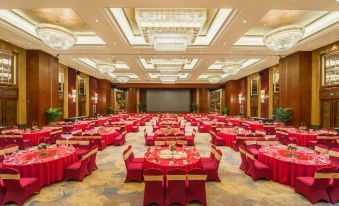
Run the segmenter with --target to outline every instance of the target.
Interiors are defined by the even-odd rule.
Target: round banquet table
[[[169,170],[179,168],[177,169],[182,169],[186,171],[187,172],[191,169],[197,168],[201,168],[200,154],[199,153],[195,148],[192,149],[180,147],[177,147],[177,152],[184,152],[188,155],[187,156],[186,158],[178,159],[164,159],[159,156],[161,151],[169,150],[168,149],[168,147],[151,147],[147,149],[147,151],[144,156],[145,161],[144,162],[144,169],[156,168],[161,170],[165,173]]]
[[[331,162],[328,160],[324,161],[322,160],[314,161],[315,154],[304,152],[306,151],[295,151],[298,156],[295,160],[291,159],[288,154],[289,151],[285,148],[275,148],[269,147],[267,150],[263,148],[259,150],[258,159],[260,161],[267,165],[272,171],[272,176],[273,180],[278,182],[282,184],[289,185],[294,188],[295,182],[295,178],[302,176],[311,176],[313,177],[316,170],[323,167],[331,166]]]
[[[20,177],[33,177],[38,178],[39,182],[41,186],[48,185],[57,181],[61,181],[63,178],[63,172],[66,167],[72,164],[77,161],[76,149],[67,147],[59,148],[51,148],[44,150],[37,150],[20,153],[19,152],[17,158],[10,157],[3,162],[3,167],[12,168],[17,169],[20,173]]]
[[[23,132],[22,134],[24,139],[30,140],[33,146],[34,145],[38,145],[39,143],[40,138],[45,137],[50,137],[50,130],[40,130],[38,131]]]
[[[288,136],[294,138],[298,139],[297,140],[297,144],[300,146],[306,147],[308,142],[311,141],[316,141],[317,139],[317,133],[308,133],[310,132],[305,133],[296,131],[290,131],[289,133],[288,131]]]
[[[233,141],[237,140],[236,139],[237,134],[233,133],[231,133],[224,131],[220,131],[219,133],[219,137],[220,136],[225,139],[225,146],[231,147],[232,140]]]
[[[134,124],[134,121],[125,121],[126,129],[127,132],[131,132]]]

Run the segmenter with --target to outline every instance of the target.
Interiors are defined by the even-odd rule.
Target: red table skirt
[[[24,139],[31,140],[32,145],[38,145],[39,143],[40,138],[45,137],[50,137],[50,131],[40,131],[38,132],[28,133],[24,133],[23,136]]]
[[[317,139],[317,134],[298,133],[294,133],[292,132],[293,133],[288,133],[289,137],[292,137],[297,139],[297,144],[300,146],[306,147],[309,141],[316,141]]]
[[[110,132],[112,133],[102,134],[101,133],[102,138],[104,141],[106,145],[108,145],[113,144],[114,140],[117,135],[117,132]]]
[[[282,184],[289,185],[294,188],[295,182],[295,177],[309,176],[313,177],[316,170],[322,167],[325,167],[329,165],[321,165],[301,164],[299,163],[286,161],[286,158],[277,159],[261,152],[259,152],[258,159],[260,161],[269,167],[272,171],[272,176],[273,180]]]
[[[181,169],[186,171],[187,172],[192,169],[197,168],[202,168],[201,162],[200,159],[197,161],[191,164],[175,166],[171,166],[167,165],[168,166],[161,165],[151,162],[146,159],[145,158],[144,165],[144,170],[152,168],[155,168],[161,170],[165,173],[169,170],[174,169]]]
[[[237,140],[236,139],[236,134],[226,133],[222,131],[221,132],[220,130],[219,135],[225,139],[225,146],[231,147],[232,140],[233,141]]]
[[[77,157],[76,152],[74,152],[64,157],[44,162],[40,163],[29,164],[21,165],[14,165],[10,164],[10,165],[5,164],[3,165],[4,167],[13,168],[17,169],[20,173],[21,178],[22,177],[33,177],[38,178],[39,182],[40,182],[40,186],[48,185],[55,182],[64,180],[63,179],[63,172],[66,167],[76,162],[77,161]]]

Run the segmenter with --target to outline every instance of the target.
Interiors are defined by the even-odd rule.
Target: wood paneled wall
[[[225,107],[227,107],[229,111],[228,114],[228,115],[233,116],[237,115],[238,111],[238,101],[237,103],[238,95],[238,81],[236,80],[232,80],[225,83]]]
[[[58,103],[58,59],[48,54],[38,50],[28,50],[27,53],[27,85],[26,89],[27,93],[27,122],[30,127],[33,122],[37,122],[39,126],[44,126],[47,122],[45,116],[46,110],[50,107],[57,107]]]
[[[126,109],[128,113],[136,113],[137,111],[137,90],[139,89],[135,88],[129,88],[127,94],[127,102]]]
[[[263,102],[261,100],[261,112],[260,117],[264,118],[268,118],[269,108],[269,69],[265,69],[260,72],[261,84],[261,90],[264,90],[265,92],[265,96]],[[259,93],[260,95],[260,90]]]
[[[67,94],[68,100],[68,116],[69,118],[76,117],[76,104],[75,100],[73,103],[72,94],[72,90],[76,90],[76,70],[71,68],[68,68],[68,96]]]
[[[96,109],[96,113],[93,112],[93,107],[95,104],[98,108],[98,101],[96,104],[95,101],[93,100],[93,96],[94,98],[95,94],[98,94],[98,79],[91,76],[89,76],[89,116],[91,117],[95,116],[98,111],[97,110],[98,109],[97,107]]]
[[[306,125],[310,125],[311,111],[311,81],[312,59],[311,52],[298,52],[281,59],[279,65],[280,69],[280,103],[281,107],[285,107],[292,108],[293,112],[293,116],[292,123],[294,126],[298,126],[302,123],[305,123]]]
[[[209,109],[208,106],[208,89],[206,88],[199,88],[199,112],[202,113],[206,113],[210,112],[207,110]]]
[[[99,81],[98,79],[98,92],[97,90],[98,96],[98,101],[97,110],[98,114],[105,115],[107,114],[107,109],[110,105],[111,107],[111,84],[108,80],[104,79],[100,79]]]
[[[246,97],[247,99],[247,77],[245,77],[238,80],[237,79],[238,85],[238,90],[237,99],[236,101],[238,105],[237,111],[238,114],[246,116],[247,112],[247,102]],[[243,99],[244,98],[242,102],[243,112],[240,111],[241,104],[240,106],[239,101],[239,94],[242,94]]]

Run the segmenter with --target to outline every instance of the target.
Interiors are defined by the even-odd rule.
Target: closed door
[[[17,114],[17,109],[16,104],[17,106],[17,100],[7,99],[3,99],[1,100],[0,101],[0,126],[12,127],[13,126],[17,124],[16,120]]]
[[[321,127],[330,129],[331,128],[339,128],[339,100],[324,100],[322,101],[321,102]]]

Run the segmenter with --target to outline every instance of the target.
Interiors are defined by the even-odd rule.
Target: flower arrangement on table
[[[39,130],[38,125],[37,127],[37,122],[33,122],[32,125],[31,129],[32,131],[36,131]]]
[[[47,144],[43,143],[41,143],[36,147],[40,150],[42,150],[47,149]]]
[[[169,146],[169,150],[172,152],[176,151],[177,148],[175,144],[170,144]]]
[[[297,157],[298,155],[296,152],[298,147],[297,146],[296,144],[288,144],[287,146],[288,152],[289,150],[288,155],[293,157]]]

